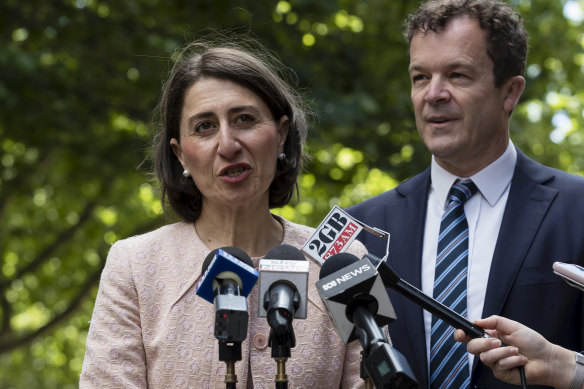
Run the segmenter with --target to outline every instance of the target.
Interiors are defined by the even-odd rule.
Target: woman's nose
[[[221,156],[227,159],[233,158],[241,149],[241,145],[239,141],[235,130],[229,125],[221,125],[219,132],[217,153]]]

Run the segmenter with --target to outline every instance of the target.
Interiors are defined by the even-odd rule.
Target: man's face
[[[410,63],[409,72],[412,85],[411,96],[414,108],[417,127],[422,140],[440,165],[454,174],[461,176],[469,176],[479,171],[498,158],[506,149],[508,142],[508,118],[519,96],[511,102],[509,97],[511,79],[499,88],[495,86],[493,63],[487,54],[486,39],[486,32],[481,29],[477,20],[465,16],[453,19],[441,30],[437,32],[429,31],[424,34],[416,34],[410,42]],[[521,82],[519,94],[524,86]]]

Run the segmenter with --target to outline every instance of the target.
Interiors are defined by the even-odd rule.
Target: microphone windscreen
[[[360,260],[355,255],[348,253],[344,252],[342,253],[334,254],[326,260],[320,270],[319,279],[322,279],[335,272],[356,262]]]
[[[302,253],[299,249],[293,246],[286,244],[282,244],[271,248],[265,256],[266,259],[270,259],[291,260],[305,261],[306,259]]]
[[[220,249],[230,254],[235,257],[249,266],[253,267],[253,263],[249,255],[243,250],[237,247],[230,246],[226,246],[221,248],[212,250],[206,257],[202,265],[202,273],[204,273],[215,256],[218,250]]]

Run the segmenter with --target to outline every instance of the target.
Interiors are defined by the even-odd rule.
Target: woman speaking
[[[175,64],[165,85],[159,107],[160,125],[155,141],[155,164],[164,203],[169,204],[182,220],[151,232],[116,242],[110,250],[102,276],[90,326],[80,383],[80,388],[224,388],[225,363],[219,362],[217,340],[213,337],[215,307],[195,294],[203,261],[212,250],[227,246],[234,246],[248,252],[256,269],[261,258],[274,246],[285,244],[301,247],[315,230],[272,214],[269,209],[286,205],[297,189],[297,179],[302,167],[307,129],[306,116],[297,93],[284,81],[282,65],[255,45],[255,52],[239,44],[213,45],[195,42],[184,50]],[[296,343],[286,364],[290,388],[314,388],[361,387],[359,343],[343,345],[314,286],[318,278],[319,266],[309,258],[310,262],[307,319],[293,321]],[[257,284],[249,296],[249,334],[242,344],[242,359],[234,365],[240,388],[273,388],[276,366],[268,346],[269,327],[265,318],[258,318]],[[349,250],[360,258],[365,252],[364,247],[356,241]]]

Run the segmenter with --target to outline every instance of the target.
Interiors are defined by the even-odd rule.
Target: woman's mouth
[[[227,182],[232,183],[237,183],[243,181],[251,172],[251,167],[247,164],[236,164],[238,165],[227,166],[221,170],[219,176]]]

